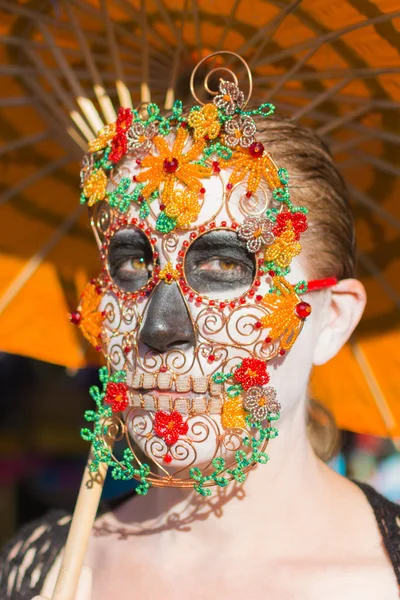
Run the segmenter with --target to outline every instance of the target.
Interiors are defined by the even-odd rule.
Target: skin
[[[363,493],[355,484],[331,470],[314,453],[307,437],[304,417],[310,368],[315,364],[322,364],[334,356],[348,339],[361,317],[365,304],[365,291],[360,281],[348,279],[339,282],[334,288],[312,295],[313,312],[309,327],[305,328],[290,353],[280,360],[279,369],[271,369],[271,382],[277,389],[284,409],[279,425],[280,434],[269,447],[270,462],[253,470],[244,486],[218,492],[209,500],[180,489],[153,489],[148,496],[132,498],[118,508],[97,520],[90,542],[81,581],[76,600],[103,599],[134,594],[144,600],[169,595],[197,599],[222,597],[241,598],[243,594],[252,599],[262,594],[273,600],[300,599],[364,600],[382,598],[389,600],[398,598],[398,590],[391,564],[385,552],[373,512]],[[42,592],[50,597],[59,566],[57,560]],[[302,279],[305,274],[299,261],[293,261],[293,279]]]

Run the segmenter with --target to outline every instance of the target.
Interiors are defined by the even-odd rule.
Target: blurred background
[[[248,63],[253,73],[253,103],[273,101],[278,113],[314,129],[329,146],[348,185],[356,221],[358,247],[358,273],[368,292],[368,308],[355,336],[332,362],[314,371],[311,394],[331,410],[342,433],[341,450],[331,465],[341,473],[370,483],[390,499],[400,502],[400,356],[400,205],[398,201],[400,190],[400,9],[396,0],[117,0],[0,0],[0,515],[0,544],[20,525],[52,508],[72,509],[88,448],[79,435],[85,409],[92,406],[86,390],[97,381],[98,358],[66,317],[75,308],[85,283],[98,271],[97,253],[84,207],[79,206],[79,164],[88,143],[102,126],[115,120],[118,106],[138,106],[152,101],[169,110],[175,98],[190,103],[189,77],[197,61],[219,50],[238,52]],[[229,66],[246,82],[240,63],[229,55],[221,55],[201,67],[196,89],[200,95],[203,77],[214,68]],[[108,482],[104,492],[109,498],[122,492],[121,484]]]

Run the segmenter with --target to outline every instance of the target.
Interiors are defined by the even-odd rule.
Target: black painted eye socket
[[[118,286],[121,290],[128,292],[135,292],[144,287],[152,276],[153,270],[153,251],[150,243],[144,234],[140,229],[132,228],[117,231],[110,243],[108,254],[109,271],[114,284]]]
[[[239,296],[249,290],[253,282],[256,271],[255,257],[247,251],[245,243],[239,239],[236,232],[227,230],[219,230],[209,232],[197,238],[191,245],[186,253],[184,266],[187,283],[197,292],[211,296],[218,296],[227,299]]]

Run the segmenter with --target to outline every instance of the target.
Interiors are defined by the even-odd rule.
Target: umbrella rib
[[[85,97],[84,91],[66,59],[60,49],[55,42],[47,27],[39,22],[38,26],[43,36],[46,40],[56,61],[69,84],[75,97],[77,103],[81,109],[92,129],[95,134],[104,126],[104,124],[99,115],[97,110],[92,101]]]
[[[141,91],[140,95],[141,99],[141,103],[146,104],[151,103],[151,96],[149,84],[149,51],[148,28],[146,9],[146,0],[140,0],[140,6],[142,37],[142,74]]]
[[[28,104],[28,105],[32,103],[32,98],[28,96],[19,96],[15,97],[9,97],[1,98],[0,101],[0,108],[12,106],[24,106]]]
[[[242,0],[235,0],[231,10],[227,19],[219,40],[215,47],[215,51],[221,50],[224,46],[227,35],[231,29],[232,24],[238,7],[241,1]]]
[[[12,151],[31,145],[41,142],[49,137],[51,133],[49,130],[45,130],[36,134],[19,138],[1,146],[0,147],[0,156]]]
[[[381,171],[400,178],[400,167],[390,163],[385,160],[371,154],[361,151],[363,150],[354,149],[351,154],[356,157],[361,161],[370,163],[372,165],[377,169]]]
[[[328,134],[335,130],[350,122],[354,121],[365,114],[373,110],[374,106],[373,102],[366,102],[365,104],[360,106],[354,110],[349,112],[344,115],[331,120],[316,129],[316,133],[321,136]]]
[[[331,141],[330,149],[333,154],[341,153],[349,150],[353,148],[370,139],[371,138],[365,135],[360,136],[351,138],[347,140],[340,142],[332,143]]]
[[[298,73],[296,77],[291,77],[294,72],[307,61],[312,54],[308,53],[289,70],[283,75],[269,75],[254,77],[255,83],[265,83],[277,81],[277,92],[288,79],[292,81],[311,81],[325,79],[335,79],[347,76],[350,76],[354,79],[362,79],[375,78],[382,75],[391,74],[396,74],[400,72],[400,67],[394,66],[389,66],[377,68],[351,69],[333,69],[329,71],[318,71],[314,69],[313,71],[305,71]]]
[[[116,85],[120,105],[124,107],[132,108],[132,101],[130,93],[125,81],[122,66],[119,57],[119,52],[114,27],[108,12],[106,0],[101,0],[100,4],[105,25],[107,37],[108,45],[111,55],[116,77],[115,85]]]
[[[181,25],[178,31],[177,36],[177,44],[175,50],[175,54],[171,71],[171,76],[165,99],[164,107],[166,111],[172,109],[175,98],[175,88],[179,70],[181,54],[183,45],[183,32],[187,16],[188,10],[188,0],[184,0],[184,6],[181,19]]]
[[[347,186],[351,194],[351,196],[357,203],[367,207],[378,215],[391,225],[391,226],[400,231],[400,222],[397,218],[392,215],[385,209],[364,192],[363,192],[347,182]]]
[[[199,18],[199,8],[197,0],[192,0],[192,8],[193,18],[195,31],[196,43],[199,57],[199,61],[202,57],[202,39]]]
[[[113,123],[116,119],[116,114],[110,98],[105,92],[105,88],[103,82],[92,53],[71,5],[67,0],[63,0],[63,4],[69,19],[74,30],[87,66],[92,78],[93,88],[107,123]]]
[[[303,117],[308,114],[316,107],[329,99],[329,98],[349,84],[352,80],[352,78],[347,78],[343,80],[336,83],[335,85],[316,96],[309,104],[303,107],[298,110],[291,116],[291,120],[295,121]]]
[[[393,11],[395,12],[388,13],[364,20],[347,26],[341,29],[329,32],[321,36],[315,37],[307,41],[285,49],[270,55],[254,65],[255,67],[264,66],[268,64],[272,64],[288,56],[292,56],[296,53],[301,52],[310,48],[317,46],[317,49],[323,45],[323,44],[332,42],[346,34],[371,25],[376,25],[400,16],[400,11]]]
[[[11,283],[0,299],[0,314],[2,314],[7,307],[14,299],[41,265],[46,257],[56,245],[75,223],[83,211],[84,207],[79,205],[74,212],[70,214],[39,251],[32,257],[28,261],[17,276]]]
[[[48,163],[41,169],[34,172],[33,174],[19,182],[15,185],[7,189],[7,191],[0,195],[0,205],[4,204],[19,193],[33,184],[44,176],[48,175],[72,160],[71,156],[68,154]]]
[[[350,343],[351,348],[354,356],[364,376],[368,386],[383,420],[389,436],[391,437],[391,433],[396,425],[396,421],[381,388],[365,355],[358,342],[357,343],[354,338]]]
[[[93,132],[76,109],[72,100],[68,92],[66,92],[52,72],[43,61],[35,52],[28,48],[27,47],[26,52],[29,57],[34,63],[39,73],[45,76],[48,81],[61,101],[65,106],[69,112],[71,118],[76,125],[87,140],[93,139]]]
[[[365,103],[367,101],[373,103],[376,108],[399,110],[400,106],[399,102],[383,99],[375,99],[367,98],[364,96],[359,96],[344,94],[337,97],[337,99],[332,99],[332,101],[337,101],[339,100],[344,103],[355,104]],[[282,91],[282,96],[288,97],[309,99],[316,96],[321,92],[314,92],[302,89],[294,90],[286,88],[286,89]],[[265,93],[263,88],[258,88],[262,94],[257,95],[261,99],[265,97]],[[297,105],[292,107],[294,108],[298,106]]]

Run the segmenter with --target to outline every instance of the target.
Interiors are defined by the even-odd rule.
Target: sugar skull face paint
[[[306,228],[306,209],[291,204],[287,171],[278,168],[257,136],[253,115],[268,116],[273,108],[265,104],[255,111],[245,111],[243,95],[235,84],[220,80],[220,90],[213,103],[193,107],[186,118],[179,103],[175,104],[172,116],[164,119],[155,105],[149,105],[147,120],[131,109],[120,109],[116,125],[107,127],[91,145],[92,156],[84,162],[82,200],[90,205],[92,224],[101,249],[103,269],[96,282],[89,284],[73,317],[88,339],[104,353],[109,368],[100,371],[103,388],[90,390],[99,410],[87,417],[96,423],[94,430],[84,429],[83,436],[94,443],[94,470],[102,460],[112,464],[114,477],[140,479],[139,493],[145,493],[150,485],[192,487],[205,496],[213,485],[225,486],[233,479],[241,483],[254,464],[267,462],[266,445],[278,433],[274,425],[281,408],[275,389],[269,384],[268,362],[290,350],[312,309],[298,295],[308,287],[305,281],[293,286],[285,279],[291,259],[300,253],[300,235]],[[116,461],[107,443],[125,437],[128,445],[122,460]],[[149,465],[142,464],[136,454],[132,438],[149,458]]]

